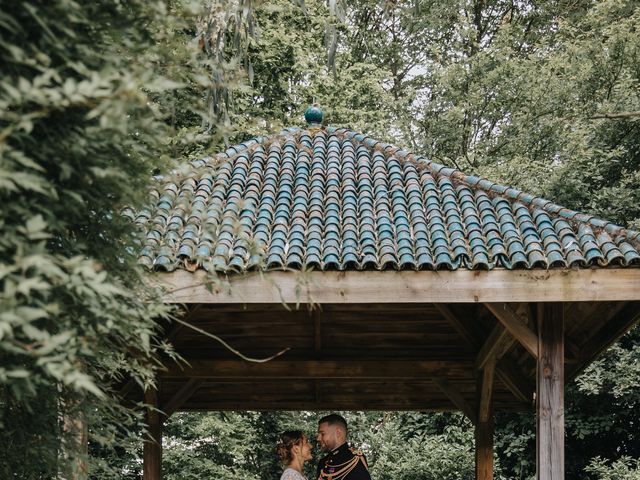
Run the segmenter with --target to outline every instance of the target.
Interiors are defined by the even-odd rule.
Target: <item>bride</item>
[[[276,455],[285,468],[279,480],[308,480],[303,474],[304,468],[304,463],[312,458],[311,450],[311,446],[307,438],[302,431],[286,431],[281,434],[278,442],[276,446]]]

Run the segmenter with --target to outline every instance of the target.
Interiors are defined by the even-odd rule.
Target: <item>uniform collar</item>
[[[334,449],[330,452],[333,455],[335,455],[342,451],[347,450],[349,447],[347,442],[344,442],[343,444],[338,447]]]

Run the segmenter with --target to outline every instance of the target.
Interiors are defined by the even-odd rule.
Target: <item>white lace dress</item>
[[[306,480],[308,479],[297,471],[291,468],[286,468],[280,478],[280,480]]]

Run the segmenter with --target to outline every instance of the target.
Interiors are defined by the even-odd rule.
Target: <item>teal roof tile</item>
[[[575,212],[541,198],[447,167],[348,129],[313,126],[307,129],[289,128],[278,135],[256,138],[232,147],[219,154],[190,162],[168,177],[155,177],[147,206],[136,212],[127,207],[122,214],[143,229],[138,261],[149,268],[170,271],[178,268],[238,272],[257,269],[298,269],[347,270],[380,269],[417,270],[574,268],[640,265],[640,233],[588,215]]]

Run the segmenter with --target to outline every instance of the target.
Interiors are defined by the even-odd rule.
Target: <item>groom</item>
[[[341,415],[331,414],[320,419],[318,423],[317,440],[323,451],[329,453],[321,459],[318,466],[317,475],[317,480],[371,480],[366,460],[362,452],[354,448],[350,448],[347,442],[347,422]]]

